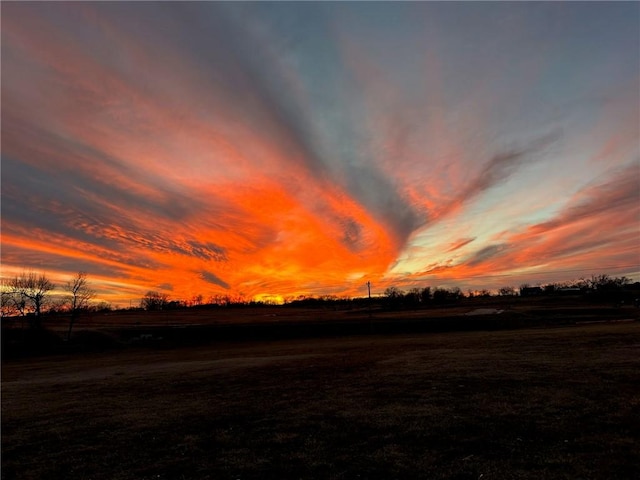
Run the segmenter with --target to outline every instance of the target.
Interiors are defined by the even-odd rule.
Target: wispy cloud
[[[542,157],[545,149],[558,140],[560,133],[554,132],[529,142],[525,147],[509,149],[496,154],[483,164],[481,169],[469,183],[463,187],[450,203],[441,211],[440,215],[447,214],[460,208],[466,203],[473,200],[483,193],[493,188],[497,187],[508,179],[521,168],[531,164]]]
[[[464,238],[460,239],[453,243],[451,245],[447,250],[447,252],[452,252],[457,250],[467,245],[472,242],[477,238],[475,237],[471,237],[469,238]]]
[[[229,289],[229,284],[224,281],[214,274],[210,272],[206,271],[201,271],[200,273],[203,279],[208,282],[221,287],[225,289]]]
[[[527,273],[514,273],[512,281],[510,272],[516,271],[539,269],[547,274],[549,281],[559,277],[570,278],[580,272],[598,273],[598,269],[618,272],[622,270],[635,271],[640,267],[640,252],[638,246],[638,229],[640,225],[640,163],[633,162],[604,178],[579,190],[561,211],[548,220],[527,226],[524,230],[501,236],[503,242],[480,247],[464,260],[444,268],[427,268],[421,275],[439,275],[443,278],[452,278],[460,280],[478,278],[484,282],[493,275],[510,274],[502,282],[511,281],[516,283],[527,280]]]

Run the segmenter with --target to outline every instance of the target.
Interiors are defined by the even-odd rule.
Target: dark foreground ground
[[[231,343],[175,349],[129,349],[99,353],[13,360],[2,365],[2,479],[290,479],[294,478],[563,479],[633,479],[640,473],[640,322],[487,332],[424,333]]]

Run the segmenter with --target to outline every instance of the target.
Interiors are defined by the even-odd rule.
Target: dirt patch
[[[127,365],[117,364],[109,367],[89,368],[83,368],[79,369],[75,366],[67,371],[53,373],[48,371],[33,372],[27,376],[2,381],[4,385],[12,384],[17,385],[53,384],[96,381],[115,376],[125,376],[131,378],[159,375],[175,376],[187,372],[191,373],[202,371],[229,372],[235,370],[248,368],[263,367],[275,362],[286,362],[317,357],[319,354],[302,354],[296,355],[227,358],[219,359],[182,361],[178,360],[166,361],[159,361],[134,365]],[[69,368],[75,363],[71,362]]]

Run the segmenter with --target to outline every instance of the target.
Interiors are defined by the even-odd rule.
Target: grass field
[[[113,352],[25,359],[2,363],[2,479],[252,479],[271,478],[592,479],[635,478],[640,470],[640,323],[630,322],[547,329],[332,338],[265,342],[230,342],[188,349],[129,349]]]
[[[374,303],[373,308],[345,308],[337,305],[314,308],[287,306],[204,307],[162,311],[121,311],[83,314],[75,324],[70,341],[66,341],[69,328],[69,314],[43,315],[41,322],[44,329],[28,329],[29,319],[22,317],[6,317],[2,319],[2,359],[6,360],[29,356],[126,348],[137,345],[142,338],[148,346],[168,348],[201,346],[214,342],[244,340],[274,340],[365,335],[411,334],[460,331],[501,330],[564,326],[603,322],[640,320],[640,310],[629,304],[623,306],[588,302],[580,298],[550,297],[533,298],[503,297],[465,299],[454,305],[431,305],[419,308],[386,309]]]

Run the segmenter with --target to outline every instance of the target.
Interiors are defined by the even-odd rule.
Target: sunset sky
[[[85,270],[100,299],[121,305],[138,301],[149,289],[166,293],[173,299],[190,299],[194,294],[270,299],[301,295],[365,295],[367,280],[376,294],[388,287],[458,286],[464,290],[567,280],[603,273],[640,279],[640,2],[352,3],[149,3],[145,2],[27,3],[2,1],[2,161],[1,165],[2,275],[6,277],[27,270],[44,271],[58,284]]]

